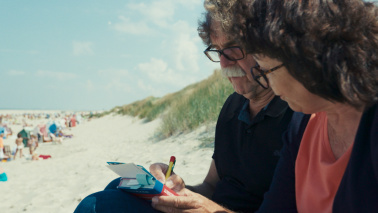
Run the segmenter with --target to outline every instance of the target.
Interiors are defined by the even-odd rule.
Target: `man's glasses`
[[[250,71],[252,75],[254,80],[261,86],[265,89],[268,89],[269,87],[269,82],[266,76],[268,74],[284,66],[284,64],[279,65],[271,69],[267,70],[263,70],[261,69],[259,64],[255,63],[257,64],[253,67],[252,67]],[[259,73],[259,75],[255,75],[254,73]]]
[[[221,50],[212,49],[211,50],[212,46],[209,46],[204,52],[205,54],[211,61],[216,62],[220,62],[220,58],[222,54],[225,58],[226,58],[231,61],[235,61],[240,60],[244,58],[244,54],[241,48],[242,47],[236,46],[228,47]]]

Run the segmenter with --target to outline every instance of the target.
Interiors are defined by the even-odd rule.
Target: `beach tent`
[[[40,131],[44,137],[47,137],[48,135],[46,128],[46,125],[39,125]]]

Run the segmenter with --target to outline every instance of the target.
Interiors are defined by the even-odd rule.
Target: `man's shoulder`
[[[243,96],[238,94],[238,93],[235,92],[229,96],[223,105],[223,106],[219,115],[219,119],[231,119],[238,115],[244,104],[247,99]]]
[[[230,95],[227,99],[224,104],[224,106],[232,104],[232,105],[239,106],[242,104],[244,104],[247,99],[243,96],[235,92],[234,93]]]

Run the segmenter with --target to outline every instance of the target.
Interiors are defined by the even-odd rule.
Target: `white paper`
[[[136,175],[139,174],[148,174],[148,173],[144,171],[144,170],[133,163],[129,163],[127,164],[108,165],[107,166],[107,167],[120,176],[126,178],[136,178]]]

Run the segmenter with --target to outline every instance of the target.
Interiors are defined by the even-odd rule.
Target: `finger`
[[[166,182],[166,186],[170,188],[176,192],[180,192],[181,190],[185,188],[185,184],[183,180],[180,176],[173,174],[175,175],[172,175],[168,178]]]
[[[163,183],[165,183],[165,174],[168,168],[168,165],[161,163],[155,163],[151,165],[149,169],[151,174],[157,179]]]
[[[162,206],[171,207],[177,209],[191,209],[196,208],[196,203],[193,197],[179,196],[157,196],[152,199],[152,203],[156,205],[157,206]]]
[[[183,189],[179,192],[177,193],[181,196],[195,196],[193,195],[197,194],[192,191],[186,188]]]
[[[175,213],[182,212],[182,209],[178,208],[175,204],[176,202],[174,198],[170,198],[170,199],[163,201],[165,200],[160,199],[160,197],[156,197],[152,198],[152,207],[160,211],[164,212]],[[162,195],[161,197],[163,197]]]

